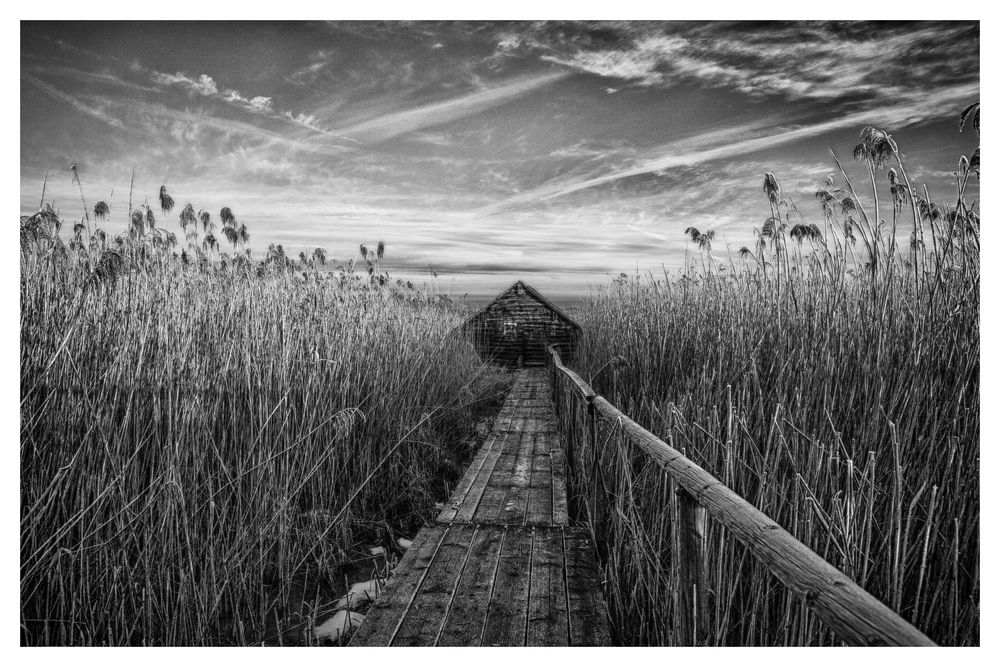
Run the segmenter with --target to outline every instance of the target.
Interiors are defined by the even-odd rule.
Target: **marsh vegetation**
[[[623,276],[585,301],[579,314],[585,332],[577,364],[595,390],[725,483],[940,644],[979,643],[980,391],[979,216],[965,189],[979,174],[979,151],[958,160],[954,195],[935,202],[906,177],[905,163],[891,135],[865,127],[854,155],[869,174],[867,209],[859,197],[860,187],[839,167],[816,191],[817,224],[782,196],[779,179],[769,172],[762,180],[766,220],[754,230],[756,245],[713,259],[711,232],[687,229],[698,256],[682,275]],[[600,490],[606,509],[605,590],[619,641],[629,644],[670,644],[676,630],[667,485],[656,464],[604,428]],[[836,641],[801,601],[785,589],[735,541],[713,525],[707,551],[710,622],[706,642],[733,645],[828,644]],[[978,123],[978,104],[963,114],[963,125]]]
[[[451,334],[462,313],[436,295],[393,284],[379,267],[384,245],[336,268],[320,248],[294,262],[276,245],[258,259],[247,249],[248,229],[225,207],[219,217],[231,253],[220,252],[210,214],[184,205],[176,223],[167,220],[174,203],[164,187],[159,218],[146,203],[127,213],[127,230],[113,236],[105,205],[98,205],[66,234],[60,217],[48,206],[21,221],[21,444],[21,634],[24,645],[172,645],[304,643],[343,583],[343,570],[353,562],[372,569],[384,559],[367,559],[369,544],[395,545],[398,536],[411,536],[458,477],[471,450],[465,440],[482,405],[503,396],[504,379],[487,370],[464,341]]]
[[[305,642],[344,567],[375,541],[390,547],[413,532],[448,493],[471,451],[466,443],[478,407],[503,395],[507,379],[483,366],[467,342],[452,334],[464,314],[443,298],[392,278],[382,267],[384,245],[360,247],[360,257],[339,264],[319,247],[292,259],[279,244],[255,258],[246,227],[228,207],[217,216],[183,205],[173,232],[174,199],[161,187],[158,207],[129,202],[124,231],[113,235],[108,203],[88,204],[80,184],[82,217],[70,227],[43,199],[37,214],[21,218],[20,295],[21,643],[194,645]],[[598,392],[712,473],[940,644],[979,643],[979,214],[964,193],[979,173],[979,151],[958,161],[954,196],[937,200],[908,178],[902,154],[888,133],[866,127],[854,156],[867,169],[866,200],[841,166],[817,189],[815,223],[783,196],[778,175],[765,174],[755,243],[719,259],[715,232],[688,228],[695,259],[680,275],[623,276],[588,297],[576,312],[585,330],[575,365]],[[667,645],[676,638],[668,488],[659,467],[606,431],[601,449],[605,590],[617,642]],[[715,525],[708,541],[710,644],[825,644],[837,641],[799,601]],[[961,119],[978,133],[978,104]]]

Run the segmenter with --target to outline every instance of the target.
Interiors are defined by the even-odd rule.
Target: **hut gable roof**
[[[519,280],[499,294],[486,305],[468,318],[465,322],[470,322],[477,318],[488,310],[501,298],[505,295],[515,290],[519,287],[527,294],[553,312],[561,319],[576,329],[581,330],[581,326],[577,323],[558,307],[534,288],[523,281]]]

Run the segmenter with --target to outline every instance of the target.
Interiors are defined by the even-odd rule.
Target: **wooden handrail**
[[[601,417],[619,425],[632,442],[657,461],[671,479],[731,533],[789,589],[804,599],[809,607],[845,642],[855,645],[935,646],[929,638],[784,529],[769,517],[678,451],[641,426],[591,389],[578,375],[563,365],[556,350],[549,348],[551,359],[555,368],[570,380],[582,397],[590,403]]]
[[[548,349],[556,368],[562,372],[576,387],[584,400],[590,401],[597,396],[596,392],[577,374],[563,364],[557,350],[553,346],[549,346]]]

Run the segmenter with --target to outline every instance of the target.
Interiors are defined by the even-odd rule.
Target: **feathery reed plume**
[[[188,227],[197,224],[197,220],[193,205],[188,201],[182,209],[179,218],[179,222],[183,231],[187,232]]]
[[[224,227],[235,227],[237,223],[236,217],[229,207],[223,207],[220,211],[219,217],[221,222]]]
[[[168,214],[173,210],[175,204],[173,198],[168,193],[165,185],[161,185],[159,192],[159,200],[162,213],[166,216]]]
[[[108,203],[102,200],[97,202],[94,207],[95,219],[100,220],[106,220],[110,214],[110,207]]]
[[[959,130],[964,132],[964,128],[967,122],[971,119],[977,136],[980,135],[980,102],[975,102],[962,111],[959,122]]]
[[[238,230],[228,226],[224,226],[222,229],[222,233],[235,249],[240,241],[240,236]]]
[[[201,209],[198,214],[198,218],[201,223],[202,227],[202,231],[206,233],[210,232],[214,230],[214,225],[211,219],[210,213],[207,210]]]

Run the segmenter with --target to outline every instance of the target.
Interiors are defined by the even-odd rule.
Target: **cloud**
[[[338,133],[352,137],[364,142],[378,143],[400,135],[477,114],[505,103],[567,77],[567,72],[549,72],[544,74],[525,76],[503,84],[443,101],[380,116],[345,127],[335,128]]]
[[[56,99],[60,100],[69,104],[82,113],[91,117],[103,121],[116,128],[124,129],[124,124],[118,119],[107,112],[104,108],[91,106],[82,101],[78,98],[63,92],[51,85],[27,73],[22,73],[22,79],[30,83],[43,92]]]
[[[590,44],[578,45],[574,40],[552,41],[538,54],[541,59],[602,77],[622,79],[640,86],[671,86],[680,81],[693,81],[756,96],[781,95],[793,99],[831,100],[847,96],[872,95],[888,100],[916,85],[925,89],[978,77],[978,27],[973,24],[897,24],[886,27],[864,29],[834,24],[792,23],[784,26],[712,24],[680,27],[670,24],[638,24],[646,27],[608,28],[619,36],[612,47],[595,48]],[[922,60],[930,61],[931,67],[921,68]]]
[[[631,224],[626,224],[627,228],[644,235],[666,242],[675,242],[676,240],[665,235],[647,230],[641,228]]]
[[[258,147],[277,146],[285,150],[293,150],[308,154],[335,156],[343,155],[345,148],[325,141],[306,141],[250,123],[236,120],[216,117],[209,114],[177,109],[158,104],[133,100],[124,100],[117,103],[121,114],[133,125],[147,133],[160,128],[156,123],[168,123],[167,127],[174,131],[183,131],[188,140],[184,142],[192,148],[198,148],[205,144],[204,137],[199,134],[207,130],[211,130],[225,137],[235,136],[258,142]],[[199,141],[192,141],[190,137],[197,137]]]
[[[219,91],[214,79],[210,76],[202,73],[197,79],[193,79],[179,72],[174,74],[159,72],[154,72],[152,77],[155,82],[166,85],[179,85],[186,88],[191,91],[204,96],[208,96],[217,95]]]
[[[108,86],[117,87],[143,92],[158,92],[157,88],[144,85],[128,80],[107,71],[86,71],[71,67],[56,65],[34,65],[29,68],[25,68],[28,72],[46,77],[67,78],[78,82],[104,84]]]
[[[196,78],[192,78],[180,72],[173,74],[154,72],[151,79],[163,85],[180,86],[198,95],[221,100],[240,108],[260,114],[289,121],[298,126],[323,135],[356,143],[356,140],[320,127],[315,116],[287,111],[275,111],[272,97],[262,96],[247,96],[232,88],[220,89],[214,78],[206,74],[201,74]],[[328,54],[321,51],[320,54]]]
[[[299,68],[286,76],[286,80],[298,84],[305,84],[314,80],[320,72],[329,67],[333,59],[337,54],[336,49],[320,49],[309,55],[309,64]]]
[[[631,166],[598,175],[584,176],[558,182],[552,182],[525,193],[514,196],[495,206],[488,207],[482,212],[492,213],[512,207],[564,196],[638,175],[654,173],[678,167],[695,165],[715,160],[754,153],[837,130],[870,124],[894,129],[921,122],[929,118],[954,115],[971,99],[979,95],[979,87],[977,83],[956,85],[940,97],[921,97],[909,103],[849,113],[829,120],[791,127],[772,127],[763,133],[757,131],[758,123],[747,124],[712,132],[662,146],[658,150],[659,155],[641,160]]]
[[[301,127],[320,134],[348,141],[356,144],[360,144],[357,140],[339,133],[330,131],[319,126],[317,122],[317,118],[313,115],[309,115],[304,113],[295,113],[287,111],[280,114],[283,118]]]
[[[253,111],[268,113],[272,111],[272,98],[263,96],[256,96],[249,98],[243,96],[235,90],[227,89],[223,96],[229,102],[249,109]]]
[[[201,74],[196,78],[192,78],[180,72],[173,74],[158,72],[154,72],[151,77],[156,83],[172,86],[180,86],[196,94],[206,97],[221,99],[236,106],[255,112],[268,113],[272,111],[272,98],[263,96],[248,97],[231,88],[220,90],[214,78],[206,74]]]
[[[581,51],[570,57],[563,57],[556,55],[543,55],[542,59],[605,77],[632,80],[643,85],[652,85],[664,82],[664,72],[660,71],[661,64],[678,55],[686,42],[685,38],[670,36],[658,36],[642,40],[631,49],[616,49],[596,51]]]

